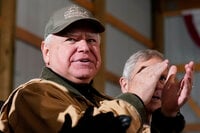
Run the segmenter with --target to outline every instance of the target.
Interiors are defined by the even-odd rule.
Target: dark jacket
[[[151,133],[181,133],[183,130],[185,126],[185,121],[184,116],[180,113],[177,114],[176,117],[167,117],[162,114],[160,109],[157,109],[152,115],[151,129]]]

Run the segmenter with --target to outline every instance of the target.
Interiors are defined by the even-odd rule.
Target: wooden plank
[[[106,71],[106,80],[114,84],[119,86],[119,82],[120,76],[117,75],[109,71]]]
[[[178,68],[178,72],[183,73],[185,72],[185,66],[184,68],[185,64],[175,64],[177,67]],[[200,63],[195,63],[194,68],[194,72],[200,72]]]
[[[197,116],[200,118],[200,108],[196,102],[195,102],[193,98],[190,98],[188,101],[188,103]]]
[[[101,46],[100,44],[101,50],[101,57],[102,61],[101,63],[101,67],[97,75],[95,76],[94,81],[94,87],[98,89],[99,91],[104,92],[105,88],[105,63],[106,57],[105,52],[106,54],[105,50],[106,46],[105,39],[105,34],[103,34],[105,33],[101,34]],[[104,20],[105,12],[105,0],[94,0],[94,4],[95,10],[92,10],[95,12],[93,12],[96,18],[99,18],[97,19],[101,20],[101,22],[105,23],[105,18]]]
[[[152,39],[154,43],[154,49],[156,49],[161,52],[163,53],[164,51],[164,17],[162,13],[157,9],[158,7],[156,6],[160,4],[156,3],[158,1],[152,0],[151,0],[152,6],[152,12],[151,10],[152,18]]]
[[[0,25],[3,25],[3,21],[1,15],[0,18]]]
[[[167,11],[162,14],[166,17],[174,16],[178,16],[181,15],[182,10],[178,10],[176,11]]]
[[[174,16],[181,15],[181,12],[185,10],[195,9],[199,9],[200,7],[200,1],[198,0],[161,0],[159,1],[158,1],[160,5],[159,10],[160,8],[160,10],[163,14],[165,16]]]
[[[185,127],[183,132],[186,133],[193,131],[200,131],[200,123],[187,123]]]
[[[1,80],[0,89],[0,98],[1,100],[5,100],[8,96],[12,90],[13,84],[13,71],[14,57],[14,43],[15,17],[15,9],[16,3],[15,5],[15,0],[8,0],[4,1],[1,1],[0,8],[1,25],[0,26],[0,82]]]
[[[42,41],[42,38],[39,37],[35,35],[20,27],[16,27],[16,34],[15,32],[16,37],[22,41],[27,42],[25,43],[31,44],[31,45],[40,49],[40,45]]]

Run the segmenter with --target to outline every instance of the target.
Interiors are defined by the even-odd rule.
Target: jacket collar
[[[92,87],[92,82],[89,84],[77,84],[70,81],[66,79],[59,75],[49,68],[48,67],[44,67],[41,74],[40,78],[53,81],[64,86],[65,87],[69,89],[69,91],[70,91],[78,95],[87,96],[91,94],[94,94],[101,97],[103,97],[101,96],[105,97],[97,91],[97,90]]]
[[[75,93],[76,94],[81,95],[81,94],[76,88],[75,84],[59,75],[49,68],[48,67],[44,67],[40,76],[40,78],[53,81],[61,85],[62,85],[70,90],[70,91]]]

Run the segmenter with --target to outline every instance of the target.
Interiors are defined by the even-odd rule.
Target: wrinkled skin
[[[101,65],[100,46],[100,38],[99,34],[95,33],[94,34],[91,28],[90,30],[87,26],[86,28],[74,28],[63,35],[62,36],[54,35],[52,34],[48,36],[46,40],[42,42],[41,47],[42,52],[44,61],[47,67],[48,67],[58,74],[67,79],[75,83],[90,83],[99,70]]]

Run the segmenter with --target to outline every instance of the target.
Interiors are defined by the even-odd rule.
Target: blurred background
[[[172,64],[178,65],[179,76],[177,77],[182,78],[184,71],[184,64],[192,60],[195,62],[195,75],[191,97],[187,104],[182,108],[181,112],[184,114],[187,124],[183,133],[200,133],[200,102],[199,98],[200,94],[200,64],[200,0],[55,0],[0,0],[0,78],[1,82],[0,87],[0,99],[5,100],[11,92],[14,89],[21,84],[33,78],[39,77],[41,70],[44,65],[40,49],[40,44],[43,39],[44,27],[50,16],[54,11],[71,3],[74,3],[82,6],[93,12],[95,16],[101,20],[105,24],[106,32],[102,34],[102,43],[101,45],[103,62],[102,67],[94,82],[94,86],[99,90],[113,96],[120,94],[120,89],[118,81],[120,76],[121,76],[124,64],[130,55],[139,50],[149,48],[156,49],[164,54],[166,58],[170,60]]]

